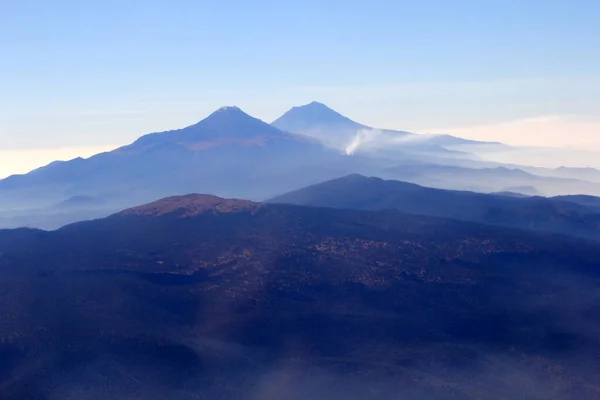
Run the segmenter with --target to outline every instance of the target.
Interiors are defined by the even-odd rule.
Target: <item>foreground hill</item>
[[[361,211],[264,204],[197,194],[166,199],[95,221],[77,223],[52,232],[20,229],[0,232],[0,398],[5,399],[87,399],[120,398],[169,399],[226,398],[241,399],[318,398],[373,399],[422,398],[473,399],[591,399],[600,397],[598,356],[600,352],[600,300],[598,296],[600,250],[593,242],[457,221],[407,215],[394,211]]]
[[[567,196],[555,198],[509,196],[429,188],[410,183],[367,177],[355,174],[325,182],[279,196],[269,202],[314,206],[371,210],[394,209],[413,214],[450,218],[496,225],[523,228],[593,238],[600,238],[600,214],[596,207],[588,207],[584,204],[592,204],[591,197],[586,197],[587,203],[579,200],[582,196]]]

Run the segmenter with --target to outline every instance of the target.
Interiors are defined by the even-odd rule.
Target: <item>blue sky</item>
[[[317,99],[358,121],[375,126],[425,132],[444,132],[511,142],[560,145],[590,142],[598,130],[600,103],[600,2],[593,0],[366,1],[305,0],[301,1],[119,1],[62,1],[0,0],[0,88],[0,162],[5,172],[28,168],[17,161],[34,150],[37,157],[61,157],[128,143],[141,134],[184,126],[195,122],[223,104],[235,104],[259,118],[270,121],[290,107]]]

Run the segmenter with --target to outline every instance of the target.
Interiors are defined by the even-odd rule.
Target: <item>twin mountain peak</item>
[[[217,122],[226,124],[231,122],[242,123],[255,123],[260,122],[266,125],[277,127],[278,122],[291,116],[295,117],[310,118],[313,120],[319,120],[322,122],[329,119],[341,117],[346,118],[322,103],[314,101],[303,106],[294,107],[280,117],[271,124],[264,122],[257,118],[251,116],[235,105],[221,107],[215,111],[206,118],[197,123],[196,125],[208,122]],[[283,131],[287,130],[284,128],[278,128]]]
[[[148,134],[138,139],[133,145],[144,146],[158,144],[177,143],[190,144],[200,141],[226,139],[231,140],[241,139],[245,140],[261,138],[294,139],[304,138],[292,129],[286,129],[285,124],[281,125],[276,124],[291,113],[294,118],[300,109],[306,117],[312,115],[311,120],[327,119],[325,114],[328,113],[335,118],[340,115],[323,104],[317,102],[313,102],[304,106],[293,108],[272,124],[267,123],[248,114],[236,106],[224,106],[218,109],[202,120],[190,126],[180,129]]]

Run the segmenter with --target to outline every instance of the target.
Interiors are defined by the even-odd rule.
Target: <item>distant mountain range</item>
[[[348,158],[308,137],[284,132],[244,113],[238,107],[223,107],[198,123],[182,129],[145,135],[129,145],[85,159],[80,158],[65,162],[56,162],[25,175],[13,176],[0,181],[1,205],[6,209],[12,204],[21,209],[47,207],[75,196],[88,196],[104,198],[120,206],[137,204],[171,194],[181,194],[198,191],[258,199],[281,193],[282,188],[292,189],[305,184],[316,182],[325,176],[334,177],[343,171],[351,172],[357,168],[357,159]]]
[[[52,232],[29,229],[0,230],[0,399],[138,398],[190,400],[199,398],[256,399],[297,398],[391,399],[404,398],[452,398],[486,400],[514,398],[590,399],[599,397],[600,314],[600,248],[597,243],[561,236],[432,217],[407,215],[395,210],[366,211],[258,203],[201,195],[190,195],[165,199],[94,221],[76,223]],[[354,176],[340,182],[362,181],[347,202],[373,201],[366,189],[383,186],[377,181]],[[425,204],[430,200],[417,195],[426,189],[403,184]],[[461,198],[466,209],[473,204],[468,194]]]
[[[553,198],[478,193],[466,191],[443,190],[419,186],[415,184],[358,175],[350,175],[344,177],[321,183],[273,198],[270,202],[312,206],[370,210],[396,209],[407,213],[477,222],[501,226],[507,226],[600,239],[600,199],[594,197],[564,196]]]
[[[436,188],[468,190],[484,192],[511,191],[528,195],[541,195],[574,194],[584,193],[600,195],[600,183],[567,177],[559,177],[550,173],[540,176],[519,168],[502,166],[494,167],[468,167],[427,163],[418,163],[406,162],[380,171],[377,175],[381,177],[415,183]]]
[[[600,182],[600,170],[593,168],[562,167],[554,168],[555,169],[526,166],[520,166],[523,170],[539,176],[545,176],[576,179],[592,182]]]
[[[314,102],[306,106],[294,107],[271,125],[248,115],[236,107],[223,107],[196,124],[180,129],[144,135],[129,145],[88,158],[54,162],[23,175],[12,176],[0,181],[0,229],[24,226],[53,229],[74,221],[105,216],[120,209],[167,196],[197,192],[261,201],[309,185],[353,173],[400,180],[438,188],[494,192],[507,191],[529,195],[562,195],[577,194],[600,195],[600,180],[593,170],[528,168],[481,161],[467,150],[479,146],[501,146],[500,144],[475,142],[444,135],[421,135],[406,132],[374,129],[355,122],[320,103]],[[338,144],[350,139],[354,141],[345,147]],[[386,143],[375,151],[368,146]],[[584,172],[589,181],[575,178]]]

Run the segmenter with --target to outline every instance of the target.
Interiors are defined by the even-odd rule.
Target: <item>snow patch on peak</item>
[[[235,106],[222,106],[224,107],[220,107],[216,112],[221,112],[230,110],[241,111],[239,107]]]

